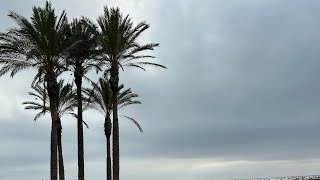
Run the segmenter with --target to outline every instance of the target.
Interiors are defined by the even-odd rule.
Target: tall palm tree
[[[144,70],[144,66],[153,66],[162,68],[166,68],[165,66],[148,61],[142,61],[146,58],[154,58],[154,56],[148,55],[144,55],[143,52],[148,50],[152,50],[160,45],[156,43],[152,43],[141,45],[138,42],[138,37],[146,30],[150,27],[149,25],[144,22],[139,23],[138,25],[134,26],[129,16],[123,16],[119,9],[120,8],[112,8],[104,7],[104,14],[98,17],[97,21],[101,30],[100,35],[99,43],[102,53],[101,59],[107,64],[110,72],[110,77],[109,81],[113,95],[112,99],[113,109],[113,176],[113,180],[119,180],[119,135],[118,110],[117,106],[118,102],[117,98],[119,91],[119,68],[130,67],[135,67]]]
[[[85,89],[84,91],[86,95],[87,106],[85,107],[94,109],[101,113],[105,118],[104,126],[104,130],[106,138],[107,149],[106,166],[106,170],[107,180],[112,180],[112,170],[110,141],[112,128],[112,124],[110,115],[111,115],[113,110],[112,105],[112,91],[109,84],[108,80],[100,78],[98,84],[92,83],[93,89]],[[140,101],[133,99],[138,97],[138,94],[132,93],[131,89],[121,90],[125,87],[122,85],[120,85],[119,90],[120,91],[117,98],[118,100],[118,109],[125,107],[132,104],[141,104]],[[142,128],[136,120],[132,118],[127,116],[123,116],[131,121],[139,128],[140,132],[143,132]]]
[[[10,72],[12,77],[20,71],[32,68],[37,70],[37,74],[36,77],[40,80],[44,80],[48,91],[50,106],[51,117],[52,121],[50,151],[51,155],[50,160],[50,176],[51,180],[57,180],[57,143],[58,139],[57,135],[58,111],[56,99],[58,95],[58,88],[57,77],[61,70],[61,52],[63,52],[65,48],[65,31],[67,24],[67,18],[64,10],[58,18],[50,2],[46,2],[45,7],[40,7],[34,6],[32,16],[28,19],[15,12],[10,12],[9,15],[16,23],[17,27],[10,29],[8,32],[0,34],[0,65],[3,65],[0,71],[0,76],[1,76]]]
[[[82,101],[83,101],[81,92],[82,90],[82,80],[86,73],[94,68],[99,70],[99,65],[95,59],[93,59],[96,53],[97,39],[96,26],[86,18],[83,18],[79,20],[75,18],[71,24],[69,38],[69,43],[70,47],[68,48],[66,57],[67,61],[67,65],[71,70],[74,74],[76,87],[77,97],[77,104],[78,114],[77,116],[78,120],[77,124],[78,150],[78,180],[84,180],[84,152],[83,129],[83,117],[82,112],[83,110],[82,105]]]
[[[69,114],[74,115],[73,110],[76,106],[75,93],[72,89],[72,85],[68,84],[64,85],[64,81],[60,80],[58,84],[59,88],[57,101],[58,107],[57,119],[58,119],[57,125],[58,145],[57,144],[58,149],[58,153],[59,161],[58,159],[59,169],[59,180],[63,180],[65,179],[64,170],[64,166],[62,146],[62,128],[61,119],[63,115]],[[31,87],[35,91],[27,93],[35,98],[35,100],[33,101],[27,101],[23,102],[23,105],[25,105],[25,109],[35,110],[39,111],[34,118],[34,122],[35,121],[43,115],[51,111],[49,111],[50,102],[47,100],[49,99],[48,94],[46,89],[42,87],[39,83],[36,84]]]

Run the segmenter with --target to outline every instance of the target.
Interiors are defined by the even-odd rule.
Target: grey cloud
[[[283,4],[274,2],[262,3],[253,3],[236,2],[223,4],[212,4],[208,2],[189,5],[194,9],[185,17],[178,15],[179,9],[176,5],[170,6],[163,4],[159,6],[167,9],[163,11],[157,11],[159,17],[153,35],[159,39],[162,46],[159,51],[159,58],[170,68],[166,71],[157,71],[159,79],[152,77],[152,82],[146,84],[147,74],[142,81],[126,82],[141,92],[143,102],[150,105],[139,110],[139,118],[143,118],[150,137],[142,137],[150,141],[143,146],[150,145],[150,152],[160,151],[165,156],[215,156],[235,156],[240,159],[259,158],[264,153],[269,154],[272,149],[273,154],[268,155],[272,160],[281,157],[294,159],[299,156],[309,158],[307,153],[303,153],[308,150],[315,152],[319,145],[317,141],[318,134],[315,127],[319,126],[317,107],[319,106],[319,85],[317,85],[317,70],[320,65],[317,60],[318,56],[316,32],[319,27],[316,23],[318,15],[311,4],[293,3],[283,12]],[[211,46],[200,38],[205,32],[212,32],[221,39]],[[297,147],[296,143],[307,143],[308,149],[303,146]],[[275,151],[278,144],[283,148],[283,152]],[[187,41],[193,42],[186,48],[182,45]],[[296,153],[288,154],[293,148]],[[257,156],[253,157],[253,153],[258,151]],[[157,119],[150,122],[146,119]],[[240,147],[245,150],[239,152]],[[216,148],[221,150],[211,151]],[[174,16],[178,18],[169,18]]]

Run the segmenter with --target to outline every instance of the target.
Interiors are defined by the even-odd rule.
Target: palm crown
[[[61,118],[63,115],[68,114],[74,115],[73,110],[76,105],[75,93],[72,89],[72,85],[68,84],[64,85],[64,81],[60,80],[58,84],[59,88],[57,101],[58,107],[58,116]],[[36,120],[41,116],[48,112],[49,112],[49,100],[47,92],[46,94],[46,89],[38,83],[31,87],[35,91],[33,92],[29,92],[28,94],[34,97],[36,101],[27,101],[23,102],[23,105],[25,105],[25,109],[36,110],[41,111],[35,115],[34,121],[35,120]]]
[[[106,79],[100,78],[98,83],[92,83],[93,89],[88,88],[84,90],[86,97],[87,105],[84,107],[94,109],[98,111],[103,115],[106,117],[106,116],[110,116],[112,112],[112,93],[109,82]],[[140,101],[135,99],[139,95],[132,92],[131,88],[125,89],[122,83],[119,87],[120,91],[117,96],[118,102],[118,109],[120,109],[133,104],[141,104],[141,102]],[[139,128],[140,132],[142,132],[143,131],[141,127],[138,122],[134,119],[130,117],[126,116],[122,116],[130,120]]]
[[[52,70],[56,73],[59,74],[62,67],[61,64],[61,54],[64,50],[65,46],[65,33],[67,25],[67,20],[65,11],[62,12],[59,18],[55,15],[54,8],[52,8],[51,4],[47,2],[45,8],[33,7],[33,14],[31,18],[31,21],[20,15],[14,12],[10,12],[9,16],[17,23],[18,27],[10,29],[7,33],[0,33],[0,62],[3,66],[0,71],[0,76],[5,74],[11,71],[11,76],[14,76],[18,72],[30,68],[36,68],[38,71],[38,78]]]
[[[81,77],[85,75],[89,71],[94,67],[97,71],[100,70],[100,66],[99,62],[95,58],[98,52],[97,50],[97,29],[96,25],[86,18],[81,19],[74,19],[69,28],[68,35],[68,47],[66,51],[66,58],[65,56],[67,66],[71,67],[71,70],[78,74]]]
[[[137,26],[133,26],[132,22],[128,15],[124,17],[120,12],[119,8],[111,8],[105,7],[104,11],[104,15],[98,17],[97,21],[101,30],[101,35],[99,41],[102,53],[101,58],[107,61],[107,66],[109,67],[114,66],[123,68],[125,66],[132,67],[136,67],[145,70],[144,67],[146,65],[156,66],[160,67],[165,68],[165,66],[155,63],[147,61],[141,61],[141,59],[148,58],[155,58],[151,55],[142,55],[141,52],[148,50],[152,50],[160,45],[157,43],[150,43],[141,45],[137,42],[137,38],[146,30],[150,27],[149,25],[144,22],[139,23]]]

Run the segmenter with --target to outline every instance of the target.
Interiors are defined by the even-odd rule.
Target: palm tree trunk
[[[108,137],[107,140],[107,180],[112,180],[112,167],[111,156],[110,137]]]
[[[53,73],[49,73],[51,74],[47,74],[46,78],[47,84],[47,88],[50,104],[50,110],[52,122],[51,133],[50,156],[50,179],[53,180],[57,180],[58,175],[57,150],[58,139],[57,132],[57,103],[56,98],[57,100],[58,93],[57,89],[58,89],[56,78]]]
[[[113,116],[113,135],[112,133],[113,141],[112,151],[113,155],[112,159],[113,161],[113,180],[119,180],[120,170],[120,155],[119,151],[120,147],[119,142],[119,130],[118,113],[117,104],[118,104],[117,100],[118,92],[119,77],[119,73],[117,65],[112,68],[111,67],[111,72],[110,81],[112,92],[112,104],[113,112],[112,110]]]
[[[106,163],[106,174],[107,180],[112,180],[112,172],[111,155],[111,147],[110,140],[112,128],[112,124],[111,122],[110,115],[108,112],[107,115],[105,118],[105,122],[104,127],[106,139],[107,152]]]
[[[62,126],[61,121],[59,115],[58,117],[58,127],[57,131],[58,135],[58,149],[59,165],[59,180],[65,180],[64,169],[64,163],[62,149]]]
[[[81,94],[82,86],[82,79],[81,72],[80,74],[78,70],[75,74],[75,81],[77,90],[77,97],[78,115],[78,119],[77,123],[78,135],[77,133],[78,141],[78,179],[80,180],[84,180],[84,149],[83,130],[83,124],[82,105],[82,92]]]

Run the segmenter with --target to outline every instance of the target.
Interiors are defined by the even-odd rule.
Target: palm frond
[[[38,113],[37,113],[35,117],[34,116],[34,121],[38,120],[40,117],[45,115],[45,113],[46,112],[42,111]]]
[[[141,66],[138,65],[133,63],[126,63],[128,64],[124,64],[123,66],[132,67],[140,69],[146,71],[146,69]]]
[[[143,132],[143,130],[139,123],[134,119],[130,117],[122,115],[121,116],[126,118],[135,124],[141,133]]]
[[[138,65],[149,66],[153,66],[162,68],[167,69],[167,67],[163,65],[157,63],[147,62],[136,62],[134,63]]]

